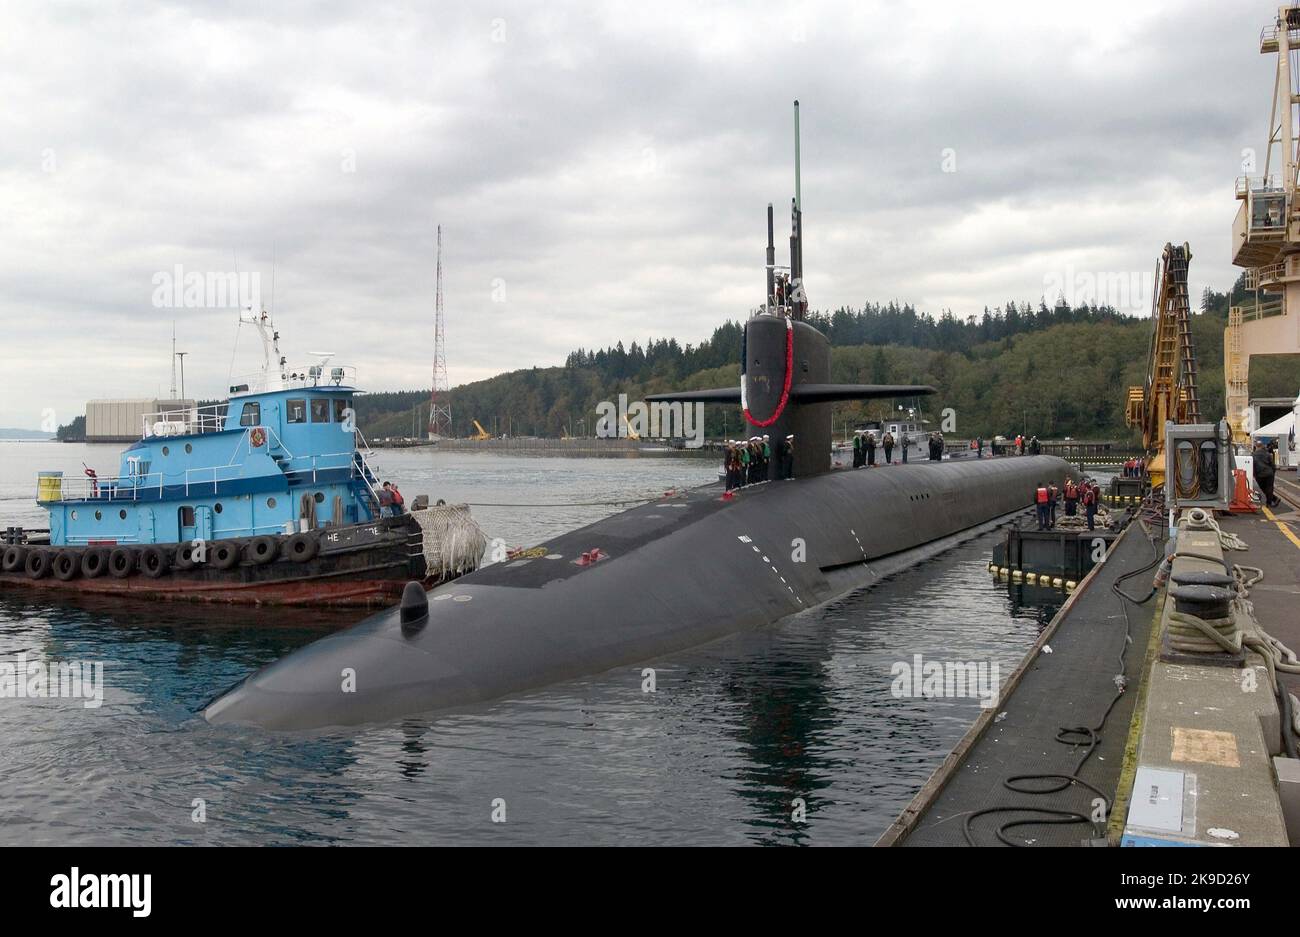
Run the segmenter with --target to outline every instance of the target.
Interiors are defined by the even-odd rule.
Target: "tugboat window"
[[[188,454],[192,453],[192,445],[187,443],[185,446],[185,452]]]
[[[341,423],[345,422],[345,411],[350,407],[350,402],[345,398],[333,398],[333,408],[334,422]]]
[[[255,426],[260,424],[260,402],[245,402],[241,413],[240,426]]]
[[[127,516],[127,513],[125,509],[121,509],[119,512],[119,519],[125,520]]]
[[[325,499],[324,493],[319,492],[314,493],[314,499],[317,504],[323,503]]]
[[[222,513],[223,509],[221,502],[214,505],[214,511],[218,514]]]
[[[179,509],[180,517],[180,525],[183,527],[190,527],[195,526],[195,514],[193,506],[183,506]]]
[[[96,521],[102,521],[102,512],[96,509],[95,513],[95,517]]]
[[[306,403],[305,399],[290,399],[286,401],[287,413],[287,423],[302,423],[306,422]]]
[[[169,446],[163,446],[161,450],[163,456],[165,457],[169,455]]]
[[[274,509],[277,503],[275,497],[269,497],[266,501],[268,508]]]
[[[76,520],[78,517],[77,511],[73,509],[70,513],[70,515],[72,520]]]
[[[330,423],[329,402],[328,398],[313,398],[311,401],[311,423]]]

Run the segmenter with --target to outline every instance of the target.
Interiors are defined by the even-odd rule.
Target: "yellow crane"
[[[470,436],[469,438],[476,441],[483,441],[491,438],[491,434],[487,432],[477,420],[472,420],[472,422],[477,431],[474,435]]]
[[[1141,429],[1147,454],[1146,467],[1153,489],[1163,485],[1165,474],[1165,421],[1177,423],[1199,423],[1200,419],[1196,357],[1191,333],[1187,275],[1191,254],[1189,246],[1166,244],[1157,268],[1156,293],[1153,298],[1152,331],[1145,385],[1129,387],[1126,410],[1126,424]]]

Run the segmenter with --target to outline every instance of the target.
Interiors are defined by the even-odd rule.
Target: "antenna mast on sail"
[[[790,272],[791,290],[790,305],[792,318],[801,320],[805,318],[808,306],[804,284],[802,258],[802,227],[799,103],[796,99],[794,105],[795,179],[795,194],[792,204],[792,228],[790,240]]]

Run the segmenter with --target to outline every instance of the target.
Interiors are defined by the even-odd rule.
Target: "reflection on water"
[[[5,797],[0,800],[0,843],[409,843],[774,843],[853,844],[872,842],[916,791],[979,712],[977,699],[894,698],[890,666],[913,658],[997,661],[1004,680],[1051,615],[1060,593],[995,583],[985,569],[996,535],[987,535],[864,592],[767,628],[652,662],[657,691],[643,692],[643,667],[623,668],[459,712],[342,732],[289,736],[207,726],[195,713],[208,699],[252,670],[354,619],[347,612],[230,611],[168,604],[50,603],[38,593],[0,592],[0,661],[20,653],[105,663],[106,703],[95,711],[68,700],[0,700],[0,746],[5,747]],[[480,503],[573,502],[632,497],[713,480],[711,462],[686,460],[565,460],[409,452],[381,454],[382,475],[398,478],[405,492]],[[608,513],[609,507],[577,506],[559,509],[475,508],[487,532],[512,544],[532,544]],[[7,466],[0,470],[0,492],[18,487]],[[506,823],[492,823],[493,802],[504,802]],[[200,801],[207,822],[194,822]],[[802,803],[806,821],[792,819]]]

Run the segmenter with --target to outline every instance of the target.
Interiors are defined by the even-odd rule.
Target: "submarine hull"
[[[376,614],[346,631],[324,638],[257,672],[207,707],[207,720],[295,731],[389,720],[403,715],[459,707],[653,658],[776,622],[893,573],[967,533],[1026,508],[1040,482],[1061,484],[1070,467],[1058,457],[1038,456],[938,462],[841,471],[748,487],[726,499],[717,484],[665,497],[558,537],[519,558],[480,569],[430,593],[427,617],[404,626],[397,608]]]

